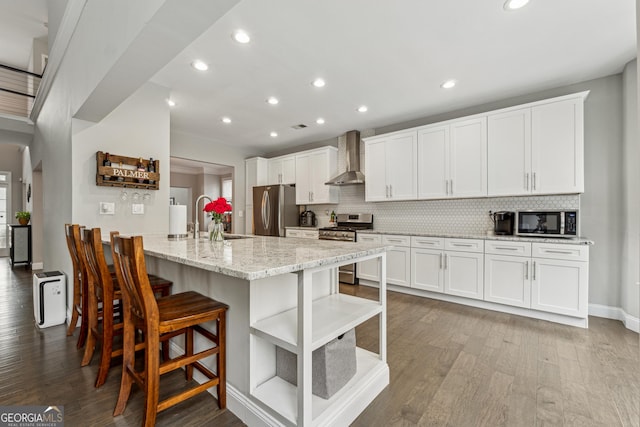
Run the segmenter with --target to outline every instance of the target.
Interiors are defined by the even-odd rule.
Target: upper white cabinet
[[[314,150],[306,151],[295,156],[295,167],[296,175],[295,179],[296,189],[296,204],[300,205],[307,204],[317,204],[338,203],[339,199],[338,187],[325,185],[328,180],[337,175],[337,148],[329,146]]]
[[[418,129],[418,199],[478,197],[487,196],[487,127],[486,116],[471,119],[427,126]]]
[[[253,201],[253,187],[258,186],[267,185],[268,161],[267,159],[259,157],[245,159],[245,182],[246,188],[245,201],[247,205],[252,205]]]
[[[563,193],[584,193],[584,160],[583,99],[575,98],[532,107],[532,192],[540,194]]]
[[[296,184],[296,164],[295,155],[288,155],[270,159],[268,161],[268,185],[281,184]]]
[[[583,102],[587,92],[556,100],[544,101],[525,108],[513,109],[488,115],[488,196],[578,193],[584,192]]]
[[[366,174],[365,193],[365,201],[372,201],[412,200],[417,198],[417,131],[412,130],[368,138],[364,139],[365,143],[365,170]]]

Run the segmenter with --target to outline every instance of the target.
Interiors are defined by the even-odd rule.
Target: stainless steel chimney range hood
[[[337,176],[325,183],[327,185],[333,185],[338,186],[364,184],[365,180],[365,176],[360,170],[360,132],[354,130],[346,133],[346,151],[345,156],[347,168],[347,171]]]

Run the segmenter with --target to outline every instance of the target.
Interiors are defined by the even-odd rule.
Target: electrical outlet
[[[238,213],[238,217],[241,218],[245,215],[244,214],[242,210],[239,210]]]
[[[145,214],[144,213],[144,204],[135,204],[135,203],[131,205],[132,209],[132,214],[137,215]]]
[[[101,216],[102,215],[114,215],[115,213],[115,203],[111,202],[100,202],[99,208]]]

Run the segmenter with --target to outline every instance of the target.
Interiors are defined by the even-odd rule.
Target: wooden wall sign
[[[158,160],[143,159],[124,156],[106,153],[99,151],[96,154],[97,167],[96,178],[96,185],[101,186],[121,187],[130,188],[138,188],[152,190],[158,190],[160,177]],[[104,165],[108,155],[111,165]]]

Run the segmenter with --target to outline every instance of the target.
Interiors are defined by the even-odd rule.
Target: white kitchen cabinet
[[[296,164],[295,155],[288,155],[269,159],[268,162],[268,185],[283,184],[296,184]]]
[[[430,125],[418,129],[418,199],[480,197],[487,195],[487,133],[486,116],[442,124]]]
[[[256,157],[245,160],[245,234],[253,234],[253,187],[258,186],[267,185],[268,175],[268,159],[259,157]]]
[[[486,301],[527,308],[531,308],[531,243],[526,242],[486,241],[485,246],[485,266],[484,297]]]
[[[411,287],[434,292],[444,292],[444,254],[443,250],[444,246],[444,238],[430,237],[423,237],[413,236],[411,240]]]
[[[444,292],[448,294],[453,295],[476,299],[483,299],[484,291],[484,253],[467,252],[445,251],[443,260],[444,280]]]
[[[318,229],[313,228],[313,229],[304,230],[300,229],[286,228],[286,237],[294,237],[298,238],[317,239],[319,238],[319,233]]]
[[[532,193],[539,194],[580,193],[584,192],[584,169],[583,98],[573,98],[532,107]]]
[[[379,273],[379,265],[380,261],[379,258],[369,260],[360,262],[356,264],[356,274],[359,279],[363,279],[375,282],[379,282],[380,278]],[[371,234],[357,234],[357,242],[377,243],[381,243],[382,239],[381,235]]]
[[[382,243],[388,245],[393,245],[393,248],[387,250],[387,283],[401,286],[410,287],[411,283],[410,276],[411,278],[411,259],[410,236],[388,235],[382,235]]]
[[[498,114],[491,114],[488,118],[488,196],[495,196],[529,194],[531,185],[531,108],[525,108]]]
[[[539,243],[533,243],[532,248],[532,289],[531,308],[554,313],[584,318],[588,316],[588,264],[589,248],[585,245],[570,245]]]
[[[337,148],[333,147],[324,147],[319,149],[307,151],[299,154],[295,156],[296,184],[296,204],[300,205],[313,204],[331,204],[338,203],[339,199],[339,192],[337,187],[333,186],[325,185],[328,180],[337,175]]]
[[[365,201],[372,201],[412,200],[417,198],[417,135],[416,130],[394,133],[365,139],[365,169],[367,178],[365,184]]]
[[[578,193],[584,192],[584,148],[583,125],[583,103],[587,93],[583,93],[537,103],[530,106],[488,115],[488,196]]]

